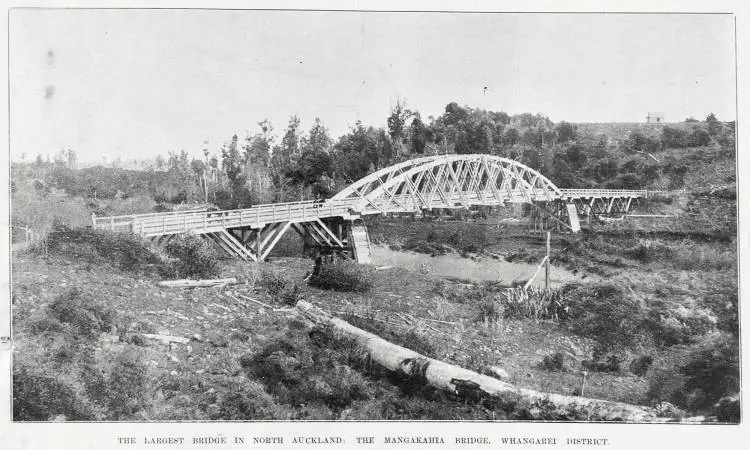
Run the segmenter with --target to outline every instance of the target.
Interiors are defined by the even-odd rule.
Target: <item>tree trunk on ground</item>
[[[530,402],[529,412],[535,418],[543,419],[545,412],[533,405],[542,406],[548,413],[551,405],[561,416],[574,420],[645,422],[663,421],[652,408],[603,400],[538,392],[530,389],[521,388],[494,378],[424,356],[418,353],[391,343],[373,334],[353,326],[345,321],[334,317],[305,301],[299,301],[294,310],[296,316],[307,320],[317,325],[325,325],[344,336],[355,340],[369,355],[372,361],[393,372],[403,374],[436,388],[458,395],[501,399],[508,394]]]

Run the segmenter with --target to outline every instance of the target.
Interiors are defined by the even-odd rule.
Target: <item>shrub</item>
[[[545,370],[552,371],[559,371],[564,370],[564,354],[561,352],[557,352],[553,354],[545,356],[542,362],[542,366]]]
[[[209,413],[212,420],[245,420],[276,419],[283,418],[278,416],[279,408],[270,394],[266,392],[262,384],[244,377],[233,377],[221,383],[215,404],[219,407]]]
[[[624,294],[618,286],[604,282],[590,285],[581,285],[573,284],[563,287],[563,293],[567,296],[569,306],[567,323],[571,331],[580,335],[597,340],[597,350],[599,354],[622,350],[635,347],[646,335],[643,324],[644,314],[639,301]]]
[[[707,310],[698,308],[689,309],[675,303],[659,300],[655,300],[650,303],[650,308],[644,322],[644,327],[648,329],[652,335],[656,344],[664,346],[669,346],[695,342],[699,337],[704,335],[715,327],[716,318]]]
[[[609,354],[602,361],[602,355],[596,351],[592,360],[585,360],[581,362],[582,366],[586,369],[596,372],[621,372],[621,358],[616,354]]]
[[[653,363],[653,358],[649,355],[643,355],[631,361],[629,368],[630,372],[638,376],[644,376],[648,371]]]
[[[729,337],[724,336],[713,340],[693,351],[685,364],[670,369],[660,368],[653,370],[649,373],[649,389],[647,395],[650,400],[657,401],[668,401],[692,411],[703,412],[710,411],[722,398],[733,395],[739,391],[739,349],[737,341]]]
[[[680,405],[684,404],[685,395],[684,388],[684,376],[671,370],[663,368],[657,368],[648,372],[648,390],[646,394],[647,398],[653,403],[669,402]]]
[[[176,259],[173,265],[178,277],[197,278],[209,278],[219,275],[219,262],[215,250],[211,244],[203,238],[197,235],[189,234],[181,234],[172,238],[165,246],[165,252],[171,257]]]
[[[373,286],[373,282],[371,270],[353,261],[338,261],[332,264],[324,264],[320,266],[318,272],[313,274],[309,281],[310,285],[322,289],[349,292],[368,292]]]
[[[111,331],[115,320],[116,314],[114,310],[98,304],[88,299],[84,299],[81,292],[77,288],[73,288],[56,299],[48,306],[50,317],[62,323],[66,323],[71,325],[76,336],[91,338],[98,336],[102,332],[107,332]]]
[[[687,132],[683,130],[671,127],[665,126],[662,130],[662,141],[665,147],[670,148],[684,148],[688,146],[689,142],[689,138]]]
[[[299,300],[303,298],[304,294],[303,288],[296,282],[284,276],[266,269],[262,272],[260,280],[260,285],[265,288],[268,294],[276,301],[289,306],[294,306]]]
[[[505,317],[512,318],[527,318],[537,320],[553,320],[557,321],[566,319],[568,314],[568,306],[567,301],[561,290],[553,289],[531,288],[525,289],[521,288],[507,289],[501,299]]]
[[[31,332],[35,334],[54,333],[59,332],[63,330],[63,325],[60,321],[55,318],[48,315],[43,316],[29,320],[26,324],[27,329]]]
[[[163,268],[164,262],[152,249],[149,242],[131,233],[115,232],[107,230],[84,228],[70,228],[65,225],[58,224],[47,236],[45,240],[35,247],[34,251],[40,253],[59,254],[85,260],[93,264],[109,263],[124,270],[133,271],[152,271],[155,267],[158,271]]]
[[[690,361],[679,369],[680,373],[685,376],[684,388],[688,393],[688,406],[692,409],[704,409],[709,408],[725,396],[739,391],[739,349],[738,344],[735,340],[728,338],[721,338],[712,342],[705,348],[699,349],[691,354]]]
[[[68,420],[92,420],[96,418],[93,409],[76,395],[76,389],[73,383],[59,374],[49,373],[42,368],[36,368],[28,367],[24,364],[15,362],[13,373],[13,419],[17,421],[42,421],[49,420],[57,415],[64,414]]]

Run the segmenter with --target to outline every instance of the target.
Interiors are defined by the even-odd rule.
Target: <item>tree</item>
[[[274,147],[271,156],[271,162],[272,174],[276,183],[280,182],[285,169],[300,156],[300,118],[294,115],[290,117],[286,130],[282,139],[280,145]]]
[[[414,153],[421,154],[425,153],[425,148],[427,141],[427,137],[428,131],[417,113],[411,123],[409,132],[410,138],[411,149]]]
[[[665,126],[662,130],[662,142],[666,148],[684,148],[688,146],[688,134],[683,130],[671,127]]]
[[[556,125],[555,130],[555,137],[557,142],[563,144],[575,140],[577,136],[576,126],[570,123],[562,121]]]
[[[585,164],[587,160],[587,156],[584,147],[578,144],[574,144],[568,148],[565,152],[566,159],[575,170],[582,168]]]
[[[459,106],[456,102],[452,102],[445,106],[445,112],[443,116],[446,125],[456,125],[467,117],[467,111],[463,108]]]
[[[501,140],[502,144],[507,147],[511,147],[517,144],[519,140],[519,131],[515,128],[507,128],[503,134]]]
[[[238,178],[242,171],[243,162],[238,147],[238,137],[235,133],[232,138],[230,143],[223,146],[221,150],[222,158],[222,170],[226,175],[230,182],[235,182]]]
[[[315,152],[329,153],[333,142],[329,134],[329,132],[320,119],[321,118],[316,117],[307,137],[302,137],[302,146],[303,150],[309,150]]]
[[[712,136],[717,136],[721,132],[722,128],[721,124],[713,113],[711,113],[707,116],[705,121],[707,125],[708,133]]]
[[[412,114],[405,106],[405,102],[399,99],[393,107],[392,106],[391,113],[387,120],[387,124],[389,135],[394,142],[401,142],[405,135],[406,131],[406,123],[408,119]]]

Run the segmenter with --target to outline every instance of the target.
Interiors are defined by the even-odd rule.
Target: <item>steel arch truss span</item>
[[[488,155],[442,155],[411,160],[384,169],[369,175],[351,185],[332,198],[333,201],[353,201],[352,209],[360,214],[407,212],[436,208],[467,208],[474,205],[502,205],[506,203],[529,203],[551,201],[564,197],[562,192],[549,180],[538,172],[514,160]]]

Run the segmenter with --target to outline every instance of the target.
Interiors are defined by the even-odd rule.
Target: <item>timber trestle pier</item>
[[[129,231],[162,243],[179,234],[192,233],[205,236],[228,253],[248,261],[263,261],[285,233],[291,230],[301,235],[307,245],[326,253],[334,252],[362,263],[370,263],[370,243],[366,228],[359,220],[362,216],[376,214],[415,213],[436,208],[469,208],[473,206],[500,206],[516,203],[530,204],[532,209],[531,222],[532,230],[556,229],[560,231],[578,232],[580,228],[579,218],[628,212],[633,205],[650,194],[648,190],[560,189],[538,172],[514,160],[488,155],[442,155],[413,159],[377,171],[352,184],[326,201],[307,201],[258,205],[244,209],[217,211],[200,210],[102,217],[92,216],[93,227],[121,231]]]

